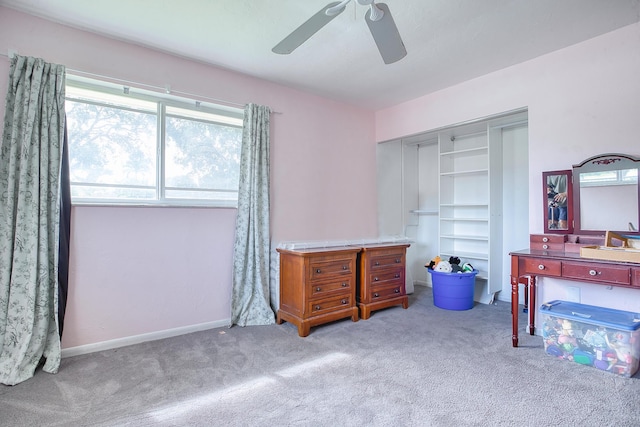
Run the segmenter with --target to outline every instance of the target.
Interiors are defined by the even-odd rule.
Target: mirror
[[[573,166],[573,196],[575,217],[574,231],[578,234],[603,234],[607,231],[613,231],[623,234],[637,234],[640,220],[640,192],[638,184],[638,170],[640,166],[640,159],[627,155],[614,153],[592,157],[579,164]]]
[[[563,170],[561,171],[553,171],[543,172],[543,188],[544,230],[545,233],[569,234],[573,232],[573,202],[572,174],[572,170]]]

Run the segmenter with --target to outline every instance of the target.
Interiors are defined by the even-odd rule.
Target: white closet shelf
[[[486,174],[488,173],[488,169],[478,169],[476,170],[468,170],[462,171],[448,172],[444,172],[440,173],[440,176],[460,176],[464,175],[481,174]]]
[[[448,260],[449,257],[454,256],[460,258],[462,262],[470,262],[472,265],[474,260],[488,260],[488,254],[484,253],[458,252],[460,251],[452,252],[444,251],[441,253],[441,257]]]
[[[470,218],[450,217],[441,217],[440,219],[443,221],[450,221],[471,222],[487,222],[490,220],[487,218]]]
[[[433,210],[426,210],[416,209],[414,210],[410,210],[409,212],[413,214],[420,215],[438,215],[439,213],[439,211],[437,209]]]
[[[466,154],[472,154],[474,155],[480,152],[487,151],[489,147],[485,146],[481,146],[483,147],[478,147],[467,149],[444,152],[440,153],[441,156],[449,156],[453,155],[454,156]]]
[[[441,203],[440,206],[443,207],[466,208],[487,207],[488,209],[489,204],[478,204],[458,203]]]
[[[464,240],[471,240],[486,241],[490,240],[488,236],[470,235],[462,235],[456,234],[458,235],[441,235],[441,238],[447,239]]]

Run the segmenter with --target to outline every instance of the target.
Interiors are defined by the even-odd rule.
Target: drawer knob
[[[396,273],[395,276],[395,278],[399,278],[400,276],[400,275]]]
[[[349,269],[348,268],[348,266],[347,265],[343,265],[342,269],[345,270]]]
[[[319,269],[316,269],[316,273],[319,273],[317,274],[321,273],[321,269],[317,268]]]
[[[399,289],[395,289],[394,292],[396,293],[400,293],[400,290]]]
[[[395,263],[399,263],[402,261],[399,259],[395,259]]]
[[[545,268],[546,267],[542,264],[539,264],[538,267],[539,270],[544,270]]]
[[[378,293],[374,293],[373,296],[375,297],[379,297],[379,294]]]
[[[320,310],[321,306],[320,305],[316,305],[315,308],[315,310]]]
[[[547,249],[550,247],[546,244],[545,243],[542,247],[544,248],[542,249]]]
[[[593,270],[589,270],[589,275],[591,276],[595,276],[599,273],[597,271],[592,269]]]
[[[347,283],[342,283],[341,287],[342,286],[343,287],[347,287],[348,286]]]
[[[378,262],[377,260],[375,263],[376,266],[379,266],[380,264],[379,260]]]
[[[320,287],[316,287],[316,291],[319,292],[321,291],[321,288]]]
[[[543,237],[542,241],[544,242],[548,242],[549,241],[548,237]]]
[[[343,304],[347,304],[347,300],[346,299],[342,299],[341,302]]]
[[[379,278],[378,277],[374,277],[374,281],[379,281]]]

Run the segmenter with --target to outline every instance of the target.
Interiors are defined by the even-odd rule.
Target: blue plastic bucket
[[[428,270],[432,278],[432,285],[434,305],[440,308],[450,310],[467,310],[473,308],[474,304],[475,277],[478,273],[478,269],[465,273],[451,273]]]

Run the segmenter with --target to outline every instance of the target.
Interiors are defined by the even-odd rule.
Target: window
[[[610,186],[613,185],[636,185],[638,182],[638,168],[633,169],[601,171],[585,173],[580,173],[580,187]]]
[[[73,203],[235,206],[237,202],[242,126],[242,110],[212,105],[170,96],[127,88],[80,79],[69,78],[66,87],[66,108],[69,150],[70,177]]]

